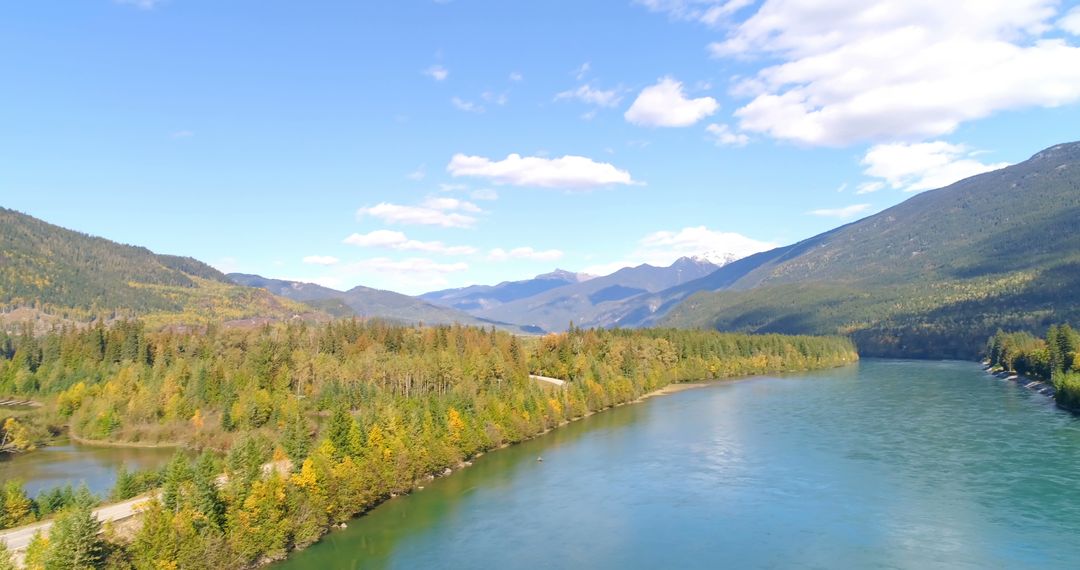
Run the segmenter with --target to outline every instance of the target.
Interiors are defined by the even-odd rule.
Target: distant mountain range
[[[519,287],[516,291],[526,291],[531,287],[541,288],[535,281],[544,281],[542,287],[548,287],[528,296],[508,297],[505,301],[482,303],[466,308],[470,314],[482,318],[537,327],[549,331],[564,331],[571,322],[584,327],[608,325],[599,318],[627,299],[661,291],[706,276],[719,267],[706,259],[683,257],[667,267],[657,267],[646,264],[621,269],[607,276],[584,279],[579,275],[560,272],[565,282],[559,285],[541,277],[528,282],[519,282],[533,285]],[[424,299],[443,292],[424,294]]]
[[[561,331],[572,322],[583,327],[635,327],[659,325],[756,332],[852,335],[865,355],[973,358],[989,335],[999,328],[1039,331],[1054,322],[1080,322],[1080,142],[1048,148],[1025,162],[916,195],[891,209],[796,243],[740,259],[711,256],[680,259],[667,268],[641,264],[598,278],[559,270],[527,280],[436,291],[415,297],[363,287],[340,291],[316,285],[241,274],[225,275],[196,259],[165,255],[64,229],[15,211],[0,208],[0,322],[18,311],[69,319],[138,316],[159,324],[236,320],[373,316],[409,322],[493,325],[521,332]]]
[[[607,320],[634,326],[657,324],[762,332],[837,333],[853,335],[864,354],[969,358],[978,355],[987,337],[999,328],[1042,331],[1053,322],[1080,322],[1080,142],[1049,147],[1023,163],[966,179],[941,189],[925,192],[880,213],[786,247],[782,247],[731,263],[702,279],[628,302]]]
[[[344,291],[340,291],[315,284],[267,278],[257,275],[232,273],[227,276],[235,284],[264,289],[276,295],[311,305],[339,317],[351,316],[374,317],[410,323],[439,324],[450,324],[455,323],[480,326],[495,326],[520,332],[531,333],[542,331],[478,318],[458,310],[429,303],[421,299],[393,292],[360,286]]]
[[[465,311],[478,311],[490,309],[514,301],[534,296],[554,288],[586,281],[595,276],[556,269],[555,271],[537,276],[531,279],[518,281],[505,281],[493,286],[477,285],[461,288],[448,289],[422,294],[420,298],[432,303]]]

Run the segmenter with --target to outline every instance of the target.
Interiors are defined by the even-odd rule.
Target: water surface
[[[163,448],[129,448],[88,446],[68,441],[59,441],[54,444],[28,453],[4,456],[0,455],[0,482],[16,479],[22,481],[29,496],[36,496],[40,491],[69,484],[76,486],[85,482],[90,491],[100,496],[106,496],[115,484],[116,474],[121,465],[126,465],[129,470],[156,469],[165,466],[176,450]]]
[[[1076,568],[1080,549],[1080,423],[1043,397],[983,374],[974,363],[869,360],[847,368],[792,376],[725,383],[662,397],[599,414],[535,440],[481,457],[473,466],[409,496],[390,501],[274,568],[278,570],[363,568]]]

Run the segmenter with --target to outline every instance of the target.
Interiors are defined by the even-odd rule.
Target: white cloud
[[[872,182],[868,182],[860,183],[857,187],[855,193],[859,195],[871,193],[875,192],[884,188],[885,184],[879,181],[874,181]]]
[[[817,0],[765,0],[752,16],[734,26],[725,40],[709,46],[716,57],[758,58],[781,63],[767,66],[737,85],[733,93],[753,99],[735,112],[741,130],[764,133],[776,138],[816,145],[848,145],[859,141],[898,140],[938,136],[953,132],[960,124],[1006,110],[1036,106],[1051,107],[1080,101],[1080,47],[1048,35],[1056,10],[1057,0],[976,0],[943,2],[939,0],[834,0],[825,4]]]
[[[553,100],[557,101],[575,99],[585,103],[602,107],[613,107],[619,104],[622,98],[618,90],[614,89],[609,90],[595,89],[590,84],[585,84],[580,86],[576,89],[564,91],[557,94]]]
[[[170,138],[176,139],[180,139],[191,138],[196,134],[192,131],[188,130],[181,130],[170,133]]]
[[[348,264],[340,271],[338,279],[362,277],[365,283],[377,283],[399,292],[418,293],[448,284],[446,275],[469,270],[469,265],[463,262],[440,263],[424,258],[411,258],[396,260],[384,257],[378,257]]]
[[[1063,30],[1071,34],[1080,36],[1080,6],[1076,6],[1057,22],[1057,26]]]
[[[166,0],[114,0],[117,4],[134,6],[135,7],[144,10],[150,10],[164,4]]]
[[[673,19],[696,21],[712,26],[718,25],[726,18],[743,8],[753,3],[753,0],[634,0],[639,4],[643,5],[652,11],[668,13]]]
[[[410,180],[417,181],[423,180],[426,176],[426,165],[421,165],[416,169],[405,176]]]
[[[655,127],[683,127],[693,125],[702,119],[715,113],[719,106],[715,99],[708,97],[689,99],[684,95],[682,83],[670,77],[663,77],[656,84],[643,89],[624,115],[627,121],[635,125]]]
[[[574,71],[573,74],[578,81],[580,81],[587,75],[591,68],[591,64],[589,62],[585,62]]]
[[[484,113],[485,109],[483,106],[474,102],[465,100],[455,96],[451,100],[452,105],[459,110],[466,112],[479,114]]]
[[[422,71],[423,74],[433,79],[433,80],[441,82],[447,79],[449,75],[449,70],[442,66],[436,64]]]
[[[695,257],[707,259],[717,264],[722,264],[760,252],[775,248],[777,244],[756,240],[737,233],[712,230],[704,226],[684,227],[676,231],[658,231],[647,234],[639,240],[637,248],[621,261],[591,266],[584,269],[586,273],[598,275],[607,275],[621,268],[647,263],[656,266],[668,266],[678,259],[684,257]]]
[[[385,248],[403,251],[417,251],[447,255],[470,255],[476,252],[475,248],[468,246],[448,246],[438,241],[431,241],[427,242],[409,239],[403,232],[387,230],[378,230],[365,234],[353,233],[344,239],[342,243],[364,247]]]
[[[481,95],[481,97],[484,101],[501,106],[505,105],[508,101],[508,92],[498,93],[490,91],[484,91]]]
[[[498,194],[495,190],[491,189],[477,189],[470,192],[470,198],[477,200],[484,200],[489,201],[498,199]]]
[[[419,206],[408,206],[383,202],[371,207],[361,208],[356,212],[358,217],[369,216],[379,219],[387,223],[396,224],[430,225],[444,227],[467,228],[472,227],[477,220],[473,217],[453,212],[448,212],[434,208]]]
[[[310,255],[312,256],[307,256],[302,259],[302,263],[309,264],[327,266],[334,265],[341,261],[337,258],[332,256],[316,255]]]
[[[746,134],[733,132],[729,126],[725,124],[711,124],[706,127],[706,131],[711,137],[715,144],[722,146],[734,146],[739,147],[744,146],[749,142],[749,138]]]
[[[704,226],[685,227],[677,232],[669,231],[659,231],[648,234],[640,240],[642,258],[668,264],[681,257],[694,256],[716,260],[725,259],[732,260],[776,247],[776,244],[755,240],[737,233],[711,230]]]
[[[585,189],[618,184],[625,185],[637,184],[628,172],[617,168],[609,163],[596,162],[586,157],[569,155],[557,158],[523,157],[517,154],[510,154],[505,159],[494,161],[486,157],[455,154],[446,169],[453,177],[466,176],[490,179],[493,183],[520,186],[573,189]]]
[[[939,141],[912,144],[880,144],[869,149],[862,160],[865,175],[884,180],[890,187],[907,191],[919,191],[943,187],[961,179],[1008,166],[1006,162],[986,164],[972,158],[977,154],[968,150],[965,146]]]
[[[816,216],[845,219],[854,217],[864,212],[870,208],[870,204],[856,204],[854,205],[838,208],[828,208],[812,210],[808,214]]]
[[[470,202],[454,198],[440,197],[434,197],[426,199],[422,204],[424,207],[447,211],[458,210],[473,213],[481,213],[484,211],[476,205]]]
[[[541,250],[536,250],[531,247],[518,247],[507,251],[501,248],[496,248],[489,251],[488,258],[493,261],[505,261],[511,259],[522,259],[538,261],[554,261],[563,257],[563,252],[557,249]]]
[[[515,72],[510,73],[508,77],[510,81],[515,82],[520,82],[524,80],[524,75],[520,72]]]

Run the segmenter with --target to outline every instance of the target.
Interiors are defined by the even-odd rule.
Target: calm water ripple
[[[279,570],[359,568],[1076,568],[1080,550],[1080,422],[1039,395],[985,375],[972,363],[869,360],[845,369],[729,383],[684,392],[600,414],[533,441],[483,457],[471,467],[408,497],[392,500],[312,548],[275,567]]]

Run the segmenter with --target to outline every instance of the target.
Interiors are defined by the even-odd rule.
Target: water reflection
[[[603,568],[1048,567],[1071,568],[1080,548],[1080,422],[1046,404],[1046,398],[984,375],[975,364],[892,361],[869,361],[844,369],[726,384],[664,397],[601,414],[522,445],[487,455],[470,468],[409,497],[395,499],[277,567],[282,570],[341,568]]]
[[[129,470],[161,468],[172,456],[175,450],[159,448],[131,448],[93,447],[66,441],[62,441],[29,453],[7,456],[0,460],[0,482],[11,480],[22,480],[28,493],[32,497],[44,490],[69,484],[76,486],[85,483],[92,492],[99,495],[106,495],[115,483],[116,473],[121,465],[126,465]]]

